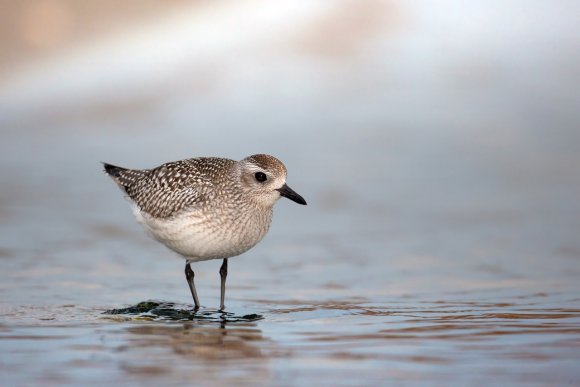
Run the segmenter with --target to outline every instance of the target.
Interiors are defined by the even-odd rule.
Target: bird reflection
[[[263,336],[255,321],[264,318],[255,314],[240,316],[234,313],[210,309],[179,308],[173,303],[147,301],[127,308],[111,310],[104,312],[109,315],[123,316],[125,321],[130,321],[131,325],[125,328],[128,334],[127,343],[119,347],[119,351],[138,358],[148,353],[164,353],[169,357],[177,355],[181,358],[203,360],[259,358],[263,357],[259,343],[266,341]],[[161,366],[157,362],[156,367]]]

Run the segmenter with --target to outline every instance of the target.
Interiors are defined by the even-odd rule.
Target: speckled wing
[[[212,180],[208,177],[198,159],[190,159],[167,163],[153,169],[143,170],[136,170],[126,169],[105,164],[105,170],[125,191],[129,197],[141,210],[155,217],[162,218],[169,218],[187,208],[201,207],[213,189]]]

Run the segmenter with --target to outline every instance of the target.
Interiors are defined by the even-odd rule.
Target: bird
[[[244,253],[256,245],[266,235],[271,223],[274,205],[281,196],[305,206],[306,200],[286,184],[287,170],[284,164],[273,156],[265,154],[255,154],[238,161],[217,157],[198,157],[165,163],[152,169],[129,169],[103,162],[104,170],[125,194],[138,221],[149,235],[185,259],[185,275],[195,306],[195,311],[201,307],[194,283],[194,272],[191,267],[191,263],[221,258],[222,262],[219,272],[221,280],[220,311],[225,310],[225,294],[228,269],[228,259]]]

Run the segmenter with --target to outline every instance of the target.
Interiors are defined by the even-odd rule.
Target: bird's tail
[[[149,170],[141,170],[131,169],[120,167],[110,164],[103,162],[104,172],[111,177],[118,186],[127,193],[129,193],[129,189],[147,174]]]
[[[103,162],[104,170],[108,175],[114,178],[118,178],[120,177],[120,173],[127,170],[127,169]]]
[[[124,174],[124,172],[132,171],[128,169],[103,162],[104,172],[110,176],[114,181],[123,191],[127,192],[130,182]]]

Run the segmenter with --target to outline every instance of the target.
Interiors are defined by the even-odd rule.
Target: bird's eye
[[[256,172],[255,175],[256,180],[259,182],[265,182],[267,179],[267,177],[265,173],[261,172]]]

